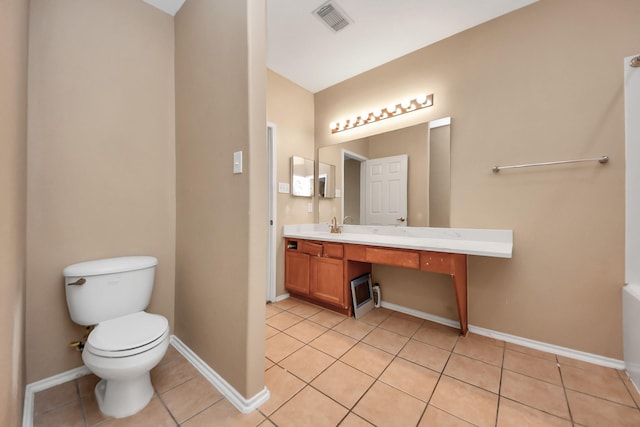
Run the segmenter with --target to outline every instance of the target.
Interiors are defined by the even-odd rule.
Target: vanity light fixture
[[[330,123],[330,129],[332,134],[382,120],[425,108],[433,105],[433,94],[421,94],[412,99],[405,99],[399,102],[391,103],[384,108],[378,107],[369,112],[364,112],[342,120]]]

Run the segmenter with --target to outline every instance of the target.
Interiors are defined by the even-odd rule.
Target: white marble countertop
[[[513,230],[416,227],[351,225],[342,225],[342,233],[330,233],[330,226],[326,224],[299,224],[283,226],[283,237],[367,245],[465,254],[472,255],[506,258],[512,258],[513,242]]]

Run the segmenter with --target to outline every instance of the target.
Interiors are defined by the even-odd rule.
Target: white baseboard
[[[602,366],[623,370],[625,369],[624,361],[568,348],[542,342],[516,336],[471,325],[468,326],[470,332],[526,347],[582,361]],[[459,328],[459,322],[391,303],[382,301],[382,307],[414,316],[420,318],[456,328]]]
[[[279,296],[277,296],[273,302],[278,302],[286,299],[290,297],[289,293],[286,293]]]
[[[35,393],[78,378],[89,374],[90,372],[88,368],[85,365],[29,384],[25,388],[25,396],[23,412],[22,425],[24,427],[32,427],[33,423],[34,409],[34,401]]]
[[[179,339],[175,335],[171,335],[170,342],[210,383],[242,413],[249,413],[255,410],[270,398],[270,392],[266,387],[254,396],[248,399],[243,396],[199,357]]]
[[[260,392],[254,396],[248,399],[244,398],[241,394],[201,359],[179,339],[174,335],[170,335],[170,344],[180,353],[226,398],[242,413],[250,413],[256,409],[270,398],[270,392],[266,387]],[[35,393],[64,383],[92,373],[85,365],[27,385],[25,388],[25,395],[22,424],[23,427],[32,427],[34,414],[34,399]]]

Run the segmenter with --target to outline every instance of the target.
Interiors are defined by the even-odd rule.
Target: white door
[[[362,177],[361,181],[363,188],[361,204],[363,204],[364,219],[363,224],[372,225],[394,225],[407,226],[407,188],[408,154],[368,160],[362,163]]]
[[[640,122],[637,118],[640,114],[640,68],[630,67],[630,59],[634,57],[625,58],[625,126],[626,148],[626,261],[625,279],[627,283],[640,284],[640,164]]]
[[[626,147],[626,180],[625,271],[625,280],[627,284],[623,293],[623,336],[625,368],[636,387],[640,386],[640,330],[637,325],[640,318],[640,186],[640,122],[637,118],[640,114],[640,67],[631,67],[630,62],[633,57],[627,57],[625,61],[625,125]]]

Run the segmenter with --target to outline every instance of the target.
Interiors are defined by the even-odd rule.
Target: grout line
[[[635,386],[629,377],[626,381],[624,378],[621,378],[622,381],[627,390],[627,391],[630,395],[632,400],[635,404],[636,408],[640,409],[640,399],[636,400],[636,398],[634,398],[634,394]],[[623,373],[619,373],[619,375],[627,375],[626,371]],[[640,394],[640,391],[637,392]]]
[[[439,383],[445,368],[450,358],[452,353],[449,351],[449,355],[442,368],[442,371],[438,373],[438,378],[430,395],[426,402],[425,407],[420,416],[416,425],[419,425],[424,417],[429,406],[430,402],[434,395],[437,387]],[[398,354],[402,351],[410,341],[417,331],[416,331],[403,347]]]
[[[283,358],[278,362],[270,361],[274,364],[268,369],[272,369],[275,366],[284,370],[298,379],[304,384],[302,388],[295,393],[267,416],[262,410],[258,410],[266,420],[275,424],[270,417],[288,403],[303,390],[307,387],[309,387],[335,402],[348,411],[337,424],[339,425],[344,423],[349,414],[362,419],[366,418],[352,411],[378,381],[382,382],[380,378],[398,358],[436,372],[435,370],[399,356],[403,349],[413,340],[419,343],[431,346],[448,352],[448,356],[440,372],[438,372],[438,378],[431,394],[427,400],[425,407],[421,415],[418,419],[418,424],[423,419],[440,382],[449,363],[455,351],[456,346],[460,341],[460,336],[457,337],[453,346],[450,350],[445,349],[423,341],[414,339],[418,331],[424,326],[427,321],[423,320],[407,340],[401,347],[399,351],[394,354],[367,343],[363,341],[378,328],[382,330],[397,334],[397,332],[382,327],[381,324],[394,315],[392,310],[383,320],[376,324],[369,323],[362,320],[362,323],[374,327],[359,339],[356,339],[348,335],[333,329],[348,319],[345,315],[341,321],[330,327],[320,324],[310,318],[323,311],[331,312],[323,308],[309,317],[296,316],[301,317],[301,320],[289,326],[283,330],[276,329],[278,333],[282,333],[302,343],[303,346]],[[338,361],[372,378],[373,381],[350,408],[337,401],[314,386],[310,383],[327,371],[331,367],[335,365]],[[333,360],[330,364],[308,382],[290,371],[282,367],[280,363],[306,346],[318,351],[331,357]],[[359,343],[363,343],[393,356],[390,361],[379,374],[375,377],[341,360],[341,359]],[[327,353],[312,346],[311,343],[329,331],[333,331],[341,335],[350,338],[356,342],[337,358],[332,355]],[[307,343],[302,341],[286,332],[290,328],[306,320],[326,328],[322,333]],[[498,392],[498,404],[496,410],[496,424],[498,421],[498,416],[500,412],[500,399],[504,398],[522,405],[565,420],[566,419],[523,403],[508,398],[502,395],[503,377],[505,371],[512,371],[505,368],[504,365],[507,350],[523,354],[543,360],[550,360],[503,346],[502,362],[500,368],[500,378]],[[634,403],[634,406],[626,405],[622,403],[581,391],[575,390],[576,392],[591,396],[600,400],[640,410],[640,402],[637,401],[629,388],[634,386],[630,382],[626,382],[622,376],[623,372],[617,371],[617,379],[622,382],[629,395]],[[568,389],[565,384],[561,367],[565,364],[561,364],[557,355],[555,355],[555,362],[560,374],[561,384],[564,392],[565,400],[569,413],[570,422],[575,425],[571,408],[569,405],[568,394]],[[80,392],[79,378],[73,378],[76,395],[80,403],[83,422],[86,427],[88,425],[87,411]],[[169,413],[174,422],[179,425],[174,415],[169,409],[159,393],[154,389],[155,393],[158,397],[164,407]],[[188,420],[192,418],[216,404],[220,403],[224,397],[208,406],[202,410],[190,416]],[[278,307],[279,313],[274,314],[274,316],[286,312],[292,315],[296,315],[288,311],[296,306],[295,305],[287,309],[282,309]],[[423,402],[425,401],[393,386],[383,383],[410,396]],[[555,385],[558,385],[541,379],[517,372],[519,374]],[[466,355],[461,355],[483,363],[487,363],[482,360]],[[590,372],[578,366],[567,365],[585,372]],[[458,419],[462,418],[438,408],[438,410],[442,411]],[[480,387],[461,380],[457,380],[462,382],[484,390]],[[177,360],[171,360],[167,363],[175,363]],[[180,384],[184,384],[192,378]],[[164,391],[164,393],[174,388]],[[184,358],[181,354],[178,356]]]
[[[502,386],[503,376],[505,368],[504,367],[507,349],[505,344],[503,348],[502,359],[500,369],[500,374],[498,392],[498,400],[496,410],[496,420],[495,425],[498,426],[499,417],[500,411],[500,405],[503,397],[502,394]]]
[[[458,336],[451,350],[446,350],[449,354],[448,358],[443,367],[441,372],[438,373],[439,376],[433,391],[430,396],[426,403],[425,408],[420,418],[420,420],[423,418],[427,408],[428,407],[438,385],[442,377],[445,376],[450,377],[444,373],[449,362],[450,362],[451,358],[455,352],[455,347],[459,341],[460,337]],[[501,348],[502,351],[500,367],[500,384],[498,394],[490,391],[489,392],[497,396],[498,402],[496,408],[496,425],[498,420],[499,402],[501,396],[500,392],[500,388],[502,379],[502,371],[504,368],[504,360],[506,352],[506,347],[504,344],[499,346],[488,343],[485,344]],[[424,320],[412,334],[409,339],[402,347],[399,352],[395,354],[392,360],[376,379],[376,381],[381,381],[380,378],[383,374],[393,362],[396,358],[405,359],[398,355],[402,350],[415,335],[419,329],[423,326],[426,320]],[[483,388],[471,383],[455,378],[451,378],[473,387],[478,388],[482,390],[488,391]],[[461,357],[467,357],[471,359],[492,366],[496,366],[482,360],[466,355],[460,354]],[[376,325],[375,329],[379,328],[383,330],[391,332],[400,335],[395,331],[387,329],[381,326],[382,321],[380,324]],[[408,393],[403,390],[398,389],[392,385],[386,384],[391,387],[396,389],[412,397],[415,397]],[[374,331],[372,330],[359,341],[363,342],[368,335]],[[446,411],[443,411],[458,419],[463,420],[459,417]],[[425,368],[433,371],[433,369],[426,367]],[[411,363],[416,363],[409,360],[406,360]],[[424,401],[424,400],[417,398],[419,400]],[[376,349],[378,347],[372,346]],[[432,345],[427,343],[423,344]],[[421,342],[423,341],[415,340]],[[418,364],[417,364],[419,366],[423,366]]]
[[[381,377],[398,358],[428,369],[432,371],[437,372],[430,368],[404,358],[399,355],[411,340],[437,348],[448,352],[448,356],[440,372],[434,388],[426,402],[425,408],[418,420],[418,424],[423,419],[437,389],[442,379],[454,353],[457,345],[460,341],[460,336],[456,337],[455,343],[451,349],[445,349],[427,342],[414,339],[415,335],[426,323],[425,318],[417,327],[397,352],[391,353],[374,345],[369,344],[364,340],[377,329],[407,337],[394,330],[385,328],[382,324],[395,314],[392,312],[379,322],[374,324],[361,319],[364,324],[374,327],[364,334],[361,338],[357,339],[349,335],[334,329],[349,318],[344,319],[330,327],[320,324],[310,318],[321,312],[320,311],[303,319],[325,327],[325,331],[304,345],[319,351],[332,357],[334,361],[318,374],[309,382],[303,380],[293,373],[290,373],[305,383],[305,387],[309,386],[348,410],[341,420],[338,425],[344,422],[347,417],[352,413],[359,418],[364,418],[352,410],[361,402],[364,397],[378,381],[412,397],[420,401],[425,402],[425,401],[380,380]],[[537,355],[521,351],[517,349],[508,348],[504,342],[503,345],[498,347],[502,349],[498,393],[490,392],[498,397],[495,415],[495,424],[497,425],[500,412],[500,402],[502,398],[512,401],[529,408],[570,422],[575,425],[568,398],[567,391],[562,374],[561,365],[557,355],[553,353],[554,359],[546,359]],[[502,395],[504,374],[507,370],[540,381],[557,386],[557,383],[553,383],[537,377],[514,371],[505,368],[505,359],[507,355],[507,350],[520,354],[524,354],[531,357],[542,360],[554,361],[559,371],[566,404],[569,412],[569,420],[559,416],[531,406],[522,402],[515,401]],[[359,371],[366,375],[372,376],[366,372],[341,360],[347,353],[360,343],[365,344],[392,356],[390,361],[374,379],[372,383],[360,396],[352,406],[351,408],[347,408],[342,404],[319,390],[311,384],[313,380],[321,375],[338,361],[344,363],[348,366]],[[354,344],[337,358],[323,351],[312,346],[311,343],[330,331],[338,333],[355,341]],[[628,385],[620,375],[618,371],[618,377],[623,383],[627,391],[635,404],[635,409],[640,409],[640,404],[633,399],[633,396],[629,390]],[[592,396],[596,398],[625,406],[630,406],[598,396]],[[457,380],[482,390],[486,389],[466,381]],[[484,363],[488,363],[483,360],[467,355],[460,355]],[[297,340],[297,338],[286,333],[286,330],[295,325],[291,325],[283,331],[278,330]],[[291,400],[299,391],[279,407],[274,413]],[[438,408],[438,410],[442,411],[458,419],[462,418]],[[287,309],[281,309],[283,313],[286,312],[293,307]],[[295,354],[299,349],[290,354]],[[275,364],[282,368],[282,366],[277,363]],[[283,360],[291,356],[287,355]],[[583,394],[591,395],[588,392]],[[323,309],[329,312],[331,310]],[[489,365],[495,366],[489,362]]]
[[[169,414],[177,426],[181,425],[180,424],[177,420],[172,412],[168,407],[166,403],[158,391],[154,388],[154,392],[157,397],[160,401],[162,405]],[[198,414],[194,414],[191,418]]]
[[[330,328],[327,328],[327,330],[317,337],[314,340],[327,333],[330,331],[333,331],[351,339],[355,340],[356,342],[337,358],[333,357],[333,356],[326,353],[311,346],[310,347],[323,353],[333,358],[334,358],[334,362],[326,368],[319,374],[314,377],[314,379],[320,376],[324,372],[339,361],[344,364],[374,379],[374,380],[371,384],[361,395],[352,406],[351,408],[347,407],[342,404],[315,387],[310,383],[300,378],[293,373],[291,374],[303,381],[308,386],[312,388],[325,396],[338,404],[347,410],[347,412],[337,425],[342,423],[350,413],[354,413],[354,415],[365,420],[367,419],[359,415],[352,411],[358,404],[361,400],[369,391],[373,386],[382,374],[386,368],[377,376],[379,377],[374,377],[367,373],[341,360],[341,358],[357,345],[362,342],[365,337],[369,335],[372,331],[376,329],[379,325],[372,325],[368,323],[364,322],[366,324],[374,327],[361,338],[359,340],[351,336],[335,330],[333,329],[348,319],[345,315],[345,319],[339,322]],[[273,414],[297,395],[302,389],[289,399],[285,402],[272,413]],[[288,356],[281,360],[283,360],[290,356],[289,354]],[[285,334],[287,332],[281,331]],[[309,345],[307,342],[305,345]],[[391,314],[384,319],[389,317]],[[384,350],[379,349],[383,352]],[[288,371],[285,369],[286,372],[290,372]]]
[[[344,364],[374,379],[370,386],[365,390],[352,406],[351,408],[346,407],[342,404],[315,387],[309,382],[308,383],[301,378],[300,378],[293,373],[290,373],[295,376],[307,384],[307,385],[325,396],[348,410],[347,414],[342,418],[339,424],[343,422],[350,413],[361,418],[366,419],[353,412],[353,410],[364,397],[378,381],[404,394],[424,403],[425,403],[425,408],[418,420],[418,424],[424,413],[428,405],[428,400],[427,402],[393,386],[393,385],[388,384],[380,379],[384,373],[395,360],[399,358],[415,365],[423,367],[423,366],[398,356],[402,350],[409,342],[412,338],[423,325],[425,321],[423,319],[411,334],[408,337],[397,332],[383,327],[382,324],[383,323],[394,314],[392,312],[377,324],[374,324],[363,322],[367,325],[374,327],[358,340],[351,336],[342,333],[338,331],[334,331],[357,341],[356,343],[351,347],[330,365],[317,375],[314,379],[318,377],[330,367],[339,361]],[[362,343],[385,353],[394,356],[391,360],[379,374],[377,377],[373,377],[368,373],[356,367],[346,363],[340,360],[345,354],[360,343]],[[387,351],[365,342],[366,337],[373,333],[377,329],[378,329],[392,333],[407,338],[407,340],[398,351],[394,354],[387,352]],[[326,333],[336,327],[344,321],[344,320],[323,332],[320,336]],[[425,367],[423,368],[433,371],[432,369]],[[294,394],[287,402],[294,398]],[[433,391],[429,397],[429,401],[433,393]],[[292,355],[289,354],[284,360]],[[292,353],[293,354],[301,349],[299,349]],[[449,352],[449,357],[451,356],[451,352]],[[305,345],[309,345],[309,343],[305,343]],[[439,373],[440,377],[443,373]],[[308,320],[313,321],[309,319],[305,319]],[[276,411],[280,409],[279,407]]]
[[[82,417],[83,422],[85,427],[88,427],[88,423],[87,419],[85,406],[82,398],[80,394],[80,388],[78,382],[79,378],[77,378],[73,380],[74,386],[76,393],[77,398],[80,405],[80,406]]]
[[[438,380],[437,381],[425,407],[425,409],[418,422],[420,422],[426,413],[427,408],[428,408],[440,382],[440,381],[444,375],[444,372],[453,354],[453,351],[459,340],[459,336],[458,336],[453,346],[449,352],[449,355],[442,368],[441,372],[439,372]],[[460,419],[460,418],[448,412],[438,408],[440,410],[456,418]],[[433,407],[437,408],[436,406]],[[467,420],[462,420],[465,421]]]
[[[566,405],[569,413],[569,419],[573,426],[574,423],[575,425],[573,418],[573,413],[568,397],[567,388],[565,384],[564,379],[563,373],[561,368],[561,364],[557,356],[556,357],[556,363],[560,378],[561,384],[563,389],[563,393],[565,400]]]

